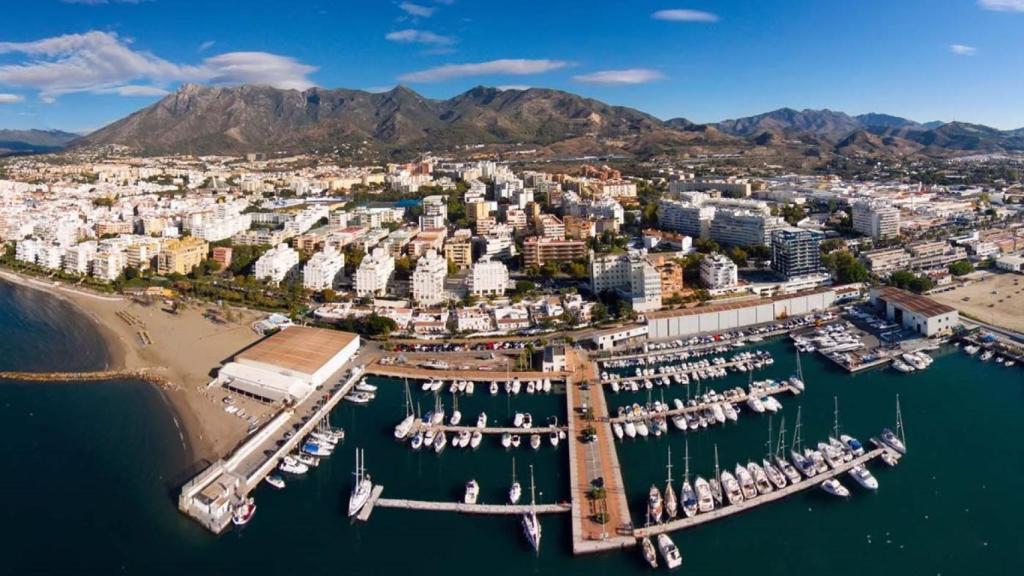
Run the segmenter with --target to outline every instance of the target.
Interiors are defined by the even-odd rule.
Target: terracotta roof
[[[872,289],[872,293],[888,302],[907,310],[929,317],[955,312],[955,308],[938,302],[928,297],[892,287],[886,286]]]
[[[355,334],[332,330],[299,326],[292,326],[274,334],[259,342],[248,349],[236,355],[236,361],[247,360],[271,365],[305,374],[313,374],[359,336]]]

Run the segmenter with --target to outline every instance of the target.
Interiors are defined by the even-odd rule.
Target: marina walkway
[[[448,433],[457,433],[465,431],[470,433],[478,431],[484,434],[500,435],[504,433],[525,435],[538,434],[548,434],[555,431],[568,431],[568,426],[536,426],[532,428],[500,427],[491,427],[479,428],[475,426],[425,425],[421,421],[417,421],[410,433],[413,435],[418,431],[424,431],[431,429]]]
[[[417,380],[435,380],[440,379],[450,381],[457,380],[489,383],[493,381],[500,382],[519,380],[524,383],[531,380],[539,380],[550,379],[553,383],[557,381],[564,381],[568,375],[564,372],[507,372],[503,370],[486,371],[482,370],[466,370],[448,369],[444,370],[421,368],[405,365],[385,365],[375,361],[367,366],[365,370],[366,374],[396,378],[407,378]]]
[[[469,504],[457,502],[422,501],[399,499],[389,499],[379,498],[374,506],[382,508],[393,508],[428,511],[444,511],[471,514],[496,515],[520,515],[529,513],[531,508],[530,504],[522,505],[498,504]],[[537,504],[536,509],[537,514],[567,513],[572,508],[567,504]]]
[[[371,494],[366,503],[360,510],[357,516],[357,519],[363,522],[368,521],[370,516],[384,489],[383,485],[375,485],[372,490]]]
[[[785,497],[807,489],[819,487],[824,480],[844,474],[857,465],[864,464],[888,451],[895,455],[895,452],[887,448],[876,448],[855,459],[827,472],[802,481],[751,499],[747,499],[740,503],[721,507],[709,512],[701,514],[635,530],[634,534],[637,538],[685,529],[730,516]],[[856,489],[860,486],[854,486],[850,489]]]
[[[770,366],[766,364],[759,368],[755,368],[751,364],[755,361],[759,360],[763,361],[762,357],[745,359],[716,364],[691,369],[681,369],[671,373],[657,373],[649,375],[635,376],[623,376],[619,378],[604,380],[600,382],[605,385],[610,385],[613,381],[622,384],[637,381],[660,379],[667,376],[671,379],[674,374],[686,374],[690,380],[690,384],[695,384],[693,375],[695,372],[702,371],[712,368],[723,368],[728,369],[742,364],[751,365],[747,371],[761,370]],[[696,382],[702,381],[706,379],[701,379]]]
[[[730,396],[726,401],[736,404],[745,402],[752,396],[759,398],[789,392],[797,395],[801,392],[792,386],[788,385],[784,385],[768,391],[764,391],[751,395],[744,391],[738,394]],[[702,403],[695,406],[690,406],[679,409],[674,408],[666,411],[649,414],[642,419],[649,419],[655,417],[670,417],[678,415],[696,412],[707,409],[714,404],[719,404],[722,402],[712,402],[708,403]],[[621,423],[630,420],[636,421],[638,417],[625,416],[621,417],[617,416],[608,418],[610,422],[617,422]]]

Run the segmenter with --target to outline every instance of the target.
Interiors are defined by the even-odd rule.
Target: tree
[[[739,267],[743,267],[747,266],[748,254],[745,250],[737,246],[733,246],[728,253],[728,257]]]
[[[831,238],[825,240],[820,243],[819,248],[822,254],[827,254],[843,248],[845,247],[845,241],[840,238]]]
[[[606,306],[602,303],[599,302],[594,304],[591,310],[591,318],[593,322],[598,323],[605,321],[608,317],[608,311]]]
[[[532,282],[524,280],[518,280],[515,285],[515,293],[520,296],[533,291],[536,289],[536,284]]]
[[[449,259],[446,261],[447,265],[447,275],[454,275],[458,273],[459,269],[458,265],[453,261],[453,260]]]
[[[795,225],[806,217],[806,212],[802,205],[795,204],[787,204],[782,207],[780,212],[784,219],[790,224],[795,226]]]
[[[963,276],[973,271],[973,266],[969,262],[965,260],[954,262],[949,265],[949,271],[952,275],[957,276]]]
[[[698,252],[705,253],[710,253],[719,251],[719,245],[714,240],[699,238],[694,242],[694,246]]]
[[[869,274],[867,268],[847,250],[841,250],[829,253],[822,256],[822,262],[838,283],[844,284],[867,281]]]

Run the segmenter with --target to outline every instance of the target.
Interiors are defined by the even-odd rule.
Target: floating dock
[[[381,498],[376,501],[376,507],[426,511],[432,511],[455,512],[467,514],[494,515],[520,515],[530,513],[533,508],[528,504],[513,505],[509,504],[469,504],[458,502],[423,501],[400,499],[387,499]],[[537,504],[535,508],[537,514],[568,513],[572,506],[564,504]]]
[[[676,374],[684,374],[688,376],[696,372],[716,368],[722,368],[727,369],[742,364],[750,364],[760,358],[749,359],[733,361],[717,364],[712,364],[691,370],[680,370],[669,373],[658,373],[649,375],[633,376],[623,376],[619,378],[602,380],[600,384],[607,385],[616,382],[621,384],[636,381],[659,379],[666,377],[672,378]],[[748,368],[747,372],[764,369],[770,366],[764,365],[760,368],[752,367]],[[691,378],[690,384],[697,384]],[[697,382],[704,381],[702,379]]]
[[[666,417],[702,411],[708,408],[714,404],[721,404],[722,401],[716,402],[702,403],[695,406],[688,406],[681,409],[672,409],[665,411],[649,414],[641,417],[625,416],[620,416],[610,417],[608,421],[622,423],[628,420],[649,419],[656,417]],[[735,404],[746,402],[751,397],[763,398],[767,396],[789,392],[798,395],[801,391],[790,385],[786,384],[773,389],[753,394],[744,391],[723,400]]]
[[[542,426],[530,428],[502,427],[490,427],[480,428],[473,426],[427,425],[421,421],[417,420],[410,432],[410,436],[419,431],[434,430],[440,432],[452,433],[467,432],[481,432],[482,434],[499,435],[507,433],[512,434],[526,435],[539,434],[543,435],[553,432],[568,432],[568,426]]]

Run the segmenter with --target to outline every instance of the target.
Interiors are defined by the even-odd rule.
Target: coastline
[[[177,428],[185,457],[185,468],[189,470],[205,463],[215,461],[234,448],[247,435],[247,426],[243,420],[225,413],[222,409],[220,389],[207,389],[213,373],[226,358],[260,339],[248,326],[258,315],[242,309],[242,319],[237,323],[218,325],[203,317],[202,312],[207,306],[190,308],[175,314],[164,311],[159,303],[144,306],[126,297],[99,295],[21,275],[3,268],[0,272],[0,281],[40,291],[69,303],[91,320],[106,347],[107,369],[160,369],[173,384],[170,388],[156,386],[168,407]],[[136,325],[131,325],[118,314],[128,313],[140,322]],[[143,329],[153,342],[145,345],[138,334]],[[260,406],[252,405],[249,413],[257,414]]]

